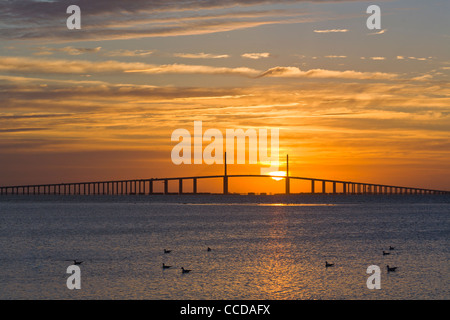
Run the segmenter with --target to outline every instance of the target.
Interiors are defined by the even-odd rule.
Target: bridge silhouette
[[[450,194],[450,191],[399,186],[348,181],[292,176],[289,175],[289,155],[286,159],[286,176],[244,174],[230,175],[227,172],[226,154],[225,152],[224,171],[223,175],[196,176],[182,177],[159,178],[103,181],[50,184],[7,186],[0,186],[0,195],[143,195],[166,194],[199,194],[198,189],[198,181],[209,179],[223,179],[223,194],[229,194],[229,179],[240,178],[273,178],[285,180],[285,194],[291,194],[291,180],[301,180],[310,181],[310,194],[317,194],[406,194]],[[178,181],[178,192],[169,192],[169,181]],[[164,192],[154,192],[154,186],[155,182],[164,182]],[[184,192],[183,187],[183,181],[192,181],[192,192]],[[316,187],[317,184],[321,184],[320,193]],[[338,186],[341,186],[341,192],[338,192]],[[327,192],[327,187],[331,187],[330,192]]]

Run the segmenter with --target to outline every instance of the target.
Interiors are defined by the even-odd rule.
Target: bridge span
[[[146,195],[159,194],[155,191],[155,183],[162,181],[164,185],[162,194],[174,194],[169,192],[169,182],[174,181],[178,181],[178,192],[175,194],[198,194],[198,181],[209,179],[222,179],[223,183],[223,194],[229,194],[229,180],[240,178],[275,178],[285,180],[285,194],[291,194],[291,181],[298,180],[310,181],[310,194],[320,193],[323,194],[450,194],[450,191],[410,187],[388,185],[348,181],[303,177],[293,176],[289,176],[289,158],[287,155],[286,164],[286,176],[241,174],[237,175],[229,175],[227,172],[226,155],[225,157],[225,169],[223,175],[159,178],[105,181],[49,184],[6,186],[0,186],[0,196],[3,195]],[[182,186],[184,181],[192,181],[192,188],[191,192],[186,192]]]
[[[253,175],[247,174],[242,174],[238,175],[220,175],[202,176],[159,178],[124,180],[68,183],[34,185],[0,186],[0,195],[144,195],[161,194],[154,191],[156,182],[163,182],[163,194],[198,194],[198,181],[209,179],[223,179],[223,194],[230,194],[228,186],[230,179],[245,178],[275,178],[285,180],[285,194],[291,194],[291,181],[296,180],[304,180],[310,182],[310,194],[327,194],[450,194],[448,191],[398,186],[346,181],[291,176]],[[169,192],[169,181],[178,181],[178,192]],[[191,192],[187,192],[183,186],[184,181],[192,181],[192,188]]]

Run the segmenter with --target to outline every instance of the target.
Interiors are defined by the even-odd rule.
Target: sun
[[[283,180],[286,175],[286,171],[276,171],[274,172],[270,172],[268,175],[272,176],[272,179],[278,181]]]

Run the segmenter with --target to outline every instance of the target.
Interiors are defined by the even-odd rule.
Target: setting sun
[[[283,177],[287,176],[286,175],[286,171],[276,171],[274,172],[270,172],[269,174],[270,176],[274,176],[276,177],[272,177],[272,179],[278,181],[283,180],[282,176]],[[280,178],[278,178],[279,176]]]

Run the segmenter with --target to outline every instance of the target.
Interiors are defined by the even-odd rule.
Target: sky
[[[275,129],[280,131],[280,170],[284,170],[285,155],[289,153],[290,175],[426,188],[450,190],[450,22],[448,18],[450,2],[445,0],[337,1],[208,1],[183,0],[165,1],[37,1],[0,1],[0,185],[14,185],[223,174],[222,165],[172,164],[171,152],[177,142],[171,141],[172,132],[180,127],[193,133],[195,121],[203,121],[203,129]],[[281,192],[284,187],[283,181],[248,181],[244,182],[232,181],[230,191]],[[368,6],[374,4],[381,8],[381,30],[369,30],[366,25]],[[78,5],[81,10],[81,29],[69,30],[66,25],[68,5]],[[259,174],[262,164],[230,164],[228,174]],[[199,186],[200,191],[220,191],[221,183],[211,182]],[[293,192],[307,191],[307,185],[293,185]]]

